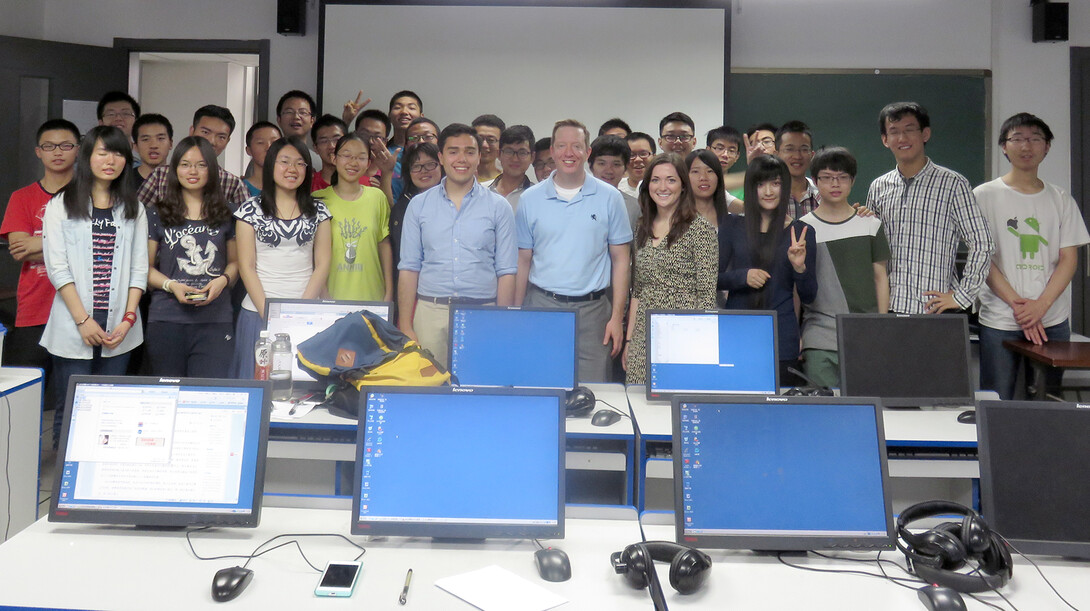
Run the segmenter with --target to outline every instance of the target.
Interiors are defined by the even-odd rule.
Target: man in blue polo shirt
[[[480,138],[474,129],[464,124],[452,124],[443,129],[439,137],[440,161],[446,173],[440,184],[416,196],[410,201],[402,228],[398,290],[398,327],[430,352],[445,366],[448,361],[450,304],[488,304],[509,305],[513,304],[518,258],[512,208],[505,199],[477,182],[476,174],[480,159]]]
[[[515,301],[527,307],[573,307],[578,309],[578,335],[579,379],[581,383],[610,381],[611,359],[623,349],[623,321],[629,285],[630,245],[632,233],[622,196],[617,189],[587,174],[585,165],[589,156],[589,137],[586,127],[578,121],[568,119],[557,122],[553,128],[551,153],[557,167],[551,176],[522,193],[516,217],[518,240],[518,273]]]

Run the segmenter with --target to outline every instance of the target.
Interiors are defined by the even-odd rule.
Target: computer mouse
[[[611,409],[603,409],[593,413],[591,420],[592,425],[597,426],[609,426],[617,422],[621,419],[621,414]]]
[[[245,589],[252,579],[254,571],[238,566],[220,569],[215,575],[211,588],[212,599],[218,602],[226,602],[234,599]]]
[[[968,410],[962,412],[957,416],[957,420],[959,423],[974,424],[976,423],[976,410]]]
[[[947,587],[932,585],[928,585],[918,589],[918,597],[929,611],[965,611],[966,607],[962,597],[957,591]]]
[[[544,548],[535,552],[534,556],[536,567],[542,579],[552,582],[560,582],[565,581],[571,578],[571,568],[568,556],[565,552],[559,549],[551,548]]]

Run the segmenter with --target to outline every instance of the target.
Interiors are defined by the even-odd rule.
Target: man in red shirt
[[[71,180],[78,151],[80,136],[77,126],[66,120],[55,119],[44,122],[37,132],[36,156],[41,160],[44,170],[43,178],[11,194],[0,229],[0,236],[9,242],[9,254],[22,265],[18,282],[15,327],[6,338],[3,359],[4,365],[19,365],[39,367],[48,372],[51,364],[50,355],[39,344],[54,299],[55,289],[47,276],[42,253],[42,219],[47,202]]]

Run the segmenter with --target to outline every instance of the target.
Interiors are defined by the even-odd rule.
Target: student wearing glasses
[[[532,164],[534,169],[536,179],[538,183],[542,182],[549,177],[556,168],[555,162],[552,155],[551,148],[552,137],[545,137],[537,141],[534,146],[534,160]]]
[[[433,121],[425,117],[420,116],[411,122],[406,130],[406,140],[407,146],[414,144],[427,142],[437,146],[438,142],[439,126]]]
[[[820,194],[816,186],[807,176],[814,153],[811,131],[805,123],[795,120],[786,123],[776,131],[776,155],[786,163],[791,174],[790,197],[788,216],[792,219],[800,219],[820,205]]]
[[[719,160],[723,176],[728,177],[732,175],[731,171],[740,158],[745,147],[742,134],[732,127],[724,125],[709,131],[706,137],[706,147],[714,153]],[[743,210],[742,200],[743,190],[740,179],[736,187],[728,188],[724,182],[724,187],[730,197],[728,204],[732,213],[740,214]],[[744,171],[737,174],[744,179]]]
[[[502,132],[498,144],[500,150],[499,159],[501,167],[501,174],[487,185],[489,189],[505,197],[514,211],[518,205],[520,194],[534,184],[526,174],[534,159],[533,145],[535,141],[534,134],[530,128],[524,125],[516,125],[509,127]]]
[[[264,324],[266,298],[317,299],[324,291],[330,268],[331,252],[330,214],[325,205],[312,197],[310,187],[312,168],[306,144],[298,137],[287,137],[274,142],[266,155],[262,193],[246,201],[234,214],[240,276],[247,292],[236,326],[236,347],[230,377],[251,378],[254,368],[254,345]]]
[[[298,137],[306,144],[311,135],[311,130],[317,118],[317,106],[312,96],[302,90],[291,90],[282,95],[277,104],[276,109],[277,122],[284,137]],[[321,167],[322,163],[321,158],[315,150],[308,148],[312,167]]]
[[[400,261],[401,235],[406,212],[413,197],[439,184],[443,176],[443,170],[439,160],[439,150],[437,145],[430,142],[411,143],[402,155],[407,171],[403,176],[403,187],[401,195],[391,211],[390,218],[390,241],[393,258],[394,295],[397,296],[398,266]]]
[[[17,286],[15,326],[8,334],[5,342],[3,360],[4,364],[40,367],[48,374],[52,368],[49,354],[39,343],[48,320],[55,290],[47,275],[43,254],[43,216],[48,202],[72,180],[80,141],[79,129],[72,123],[63,119],[53,119],[45,122],[38,128],[35,152],[43,167],[42,179],[11,193],[0,229],[0,236],[8,241],[8,252],[21,267]]]
[[[660,133],[659,144],[663,152],[671,152],[679,155],[683,158],[694,149],[696,144],[695,133],[695,124],[692,118],[683,112],[673,112],[664,117],[660,122],[659,129]]]
[[[1005,120],[1000,130],[999,144],[1012,169],[1001,177],[979,186],[973,191],[997,243],[986,282],[980,293],[981,388],[998,391],[1001,399],[1012,400],[1021,358],[1003,346],[1003,340],[1025,340],[1038,344],[1054,341],[1067,341],[1070,337],[1071,284],[1077,265],[1078,248],[1090,242],[1090,237],[1076,202],[1065,190],[1039,179],[1038,170],[1050,150],[1053,134],[1045,121],[1029,113],[1019,113]],[[1052,368],[1047,374],[1047,387],[1055,388],[1060,381],[1062,370]],[[1045,384],[1046,380],[1037,380],[1036,385]]]
[[[218,186],[218,165],[213,147],[203,138],[190,136],[180,141],[169,162],[167,190],[163,199],[148,210],[148,240],[150,308],[148,316],[146,354],[152,375],[178,377],[221,377],[230,365],[233,349],[233,312],[229,291],[239,276],[232,213]]]
[[[477,177],[479,182],[486,184],[496,178],[501,171],[496,164],[499,153],[499,139],[506,127],[504,121],[494,114],[484,114],[475,118],[471,124],[473,128],[481,138],[480,165],[477,171]]]
[[[113,91],[105,93],[97,104],[98,125],[118,127],[127,137],[131,137],[134,122],[141,114],[140,106],[133,97],[124,92],[118,91]]]
[[[333,152],[336,171],[331,186],[313,193],[314,197],[323,201],[332,216],[332,260],[327,286],[327,294],[334,299],[373,301],[393,301],[393,262],[390,242],[388,238],[390,208],[386,203],[384,194],[377,188],[359,185],[359,179],[369,164],[369,148],[360,136],[353,133],[340,138]]]
[[[896,161],[896,168],[874,180],[869,187],[866,207],[874,212],[884,224],[891,249],[889,268],[891,312],[910,314],[965,310],[972,306],[985,282],[995,246],[989,227],[977,204],[969,183],[962,175],[936,164],[927,157],[925,146],[931,136],[930,119],[926,110],[915,102],[898,102],[886,106],[880,111],[879,122],[882,143],[890,150]],[[968,253],[960,278],[954,265],[960,241],[966,245]]]
[[[638,198],[639,183],[643,180],[645,169],[650,160],[656,153],[656,145],[654,139],[648,134],[641,132],[632,132],[626,139],[630,152],[626,178],[618,184],[618,188],[622,193],[634,198]]]
[[[330,186],[333,177],[336,173],[336,164],[334,156],[334,151],[338,142],[347,132],[347,126],[341,119],[327,113],[316,120],[311,130],[311,137],[317,152],[321,160],[320,170],[316,171],[312,178],[311,188],[316,192]]]

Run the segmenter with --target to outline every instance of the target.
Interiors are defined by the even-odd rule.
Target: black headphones
[[[654,541],[631,544],[622,551],[611,554],[611,562],[616,573],[624,575],[625,581],[634,588],[641,589],[648,587],[653,582],[657,583],[657,575],[653,561],[670,562],[669,579],[671,586],[681,594],[691,594],[699,590],[707,579],[712,563],[710,556],[698,549],[667,541]]]
[[[963,593],[985,592],[1003,587],[1011,578],[1013,571],[1013,562],[1006,544],[1000,535],[992,531],[980,515],[971,509],[956,503],[944,501],[931,501],[913,505],[902,512],[897,519],[898,547],[905,555],[911,570],[919,577],[931,583],[948,587]],[[956,514],[964,516],[961,522],[945,522],[928,531],[918,534],[911,533],[907,527],[913,521],[945,514]],[[956,572],[970,560],[975,560],[979,565],[979,571],[969,574]]]
[[[596,398],[592,391],[585,387],[581,386],[577,386],[572,390],[567,392],[565,403],[566,417],[582,417],[587,415],[592,411],[596,404]]]

